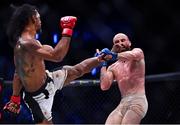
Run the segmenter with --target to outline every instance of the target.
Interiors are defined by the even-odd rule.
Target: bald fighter
[[[142,49],[138,48],[135,48],[131,49],[131,43],[129,39],[126,35],[122,33],[119,33],[113,37],[113,46],[111,52],[108,48],[103,49],[100,53],[109,54],[114,58],[112,59],[117,60],[117,61],[108,67],[107,66],[105,62],[103,66],[102,67],[100,73],[100,82],[101,80],[100,86],[102,90],[108,90],[112,84],[113,80],[116,80],[119,88],[120,93],[122,98],[119,105],[111,112],[106,121],[106,124],[139,124],[143,118],[146,114],[148,107],[148,105],[145,92],[145,64],[144,55]]]

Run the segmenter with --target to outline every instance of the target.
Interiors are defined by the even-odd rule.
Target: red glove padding
[[[63,30],[62,33],[62,35],[67,36],[72,36],[74,26],[75,26],[77,19],[76,17],[72,16],[64,16],[66,17],[62,17],[60,21],[60,24]]]
[[[9,102],[7,103],[6,104],[3,109],[6,111],[17,114],[19,114],[20,110],[20,96],[11,96],[11,98]]]

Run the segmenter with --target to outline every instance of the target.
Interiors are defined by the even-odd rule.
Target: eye
[[[125,40],[126,39],[121,39],[121,42],[124,42]]]
[[[113,43],[119,43],[119,40],[117,40]]]

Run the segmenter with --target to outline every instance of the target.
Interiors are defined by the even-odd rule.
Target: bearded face
[[[115,36],[113,39],[113,44],[112,51],[118,53],[125,51],[126,51],[130,50],[131,44],[131,43],[128,38],[125,34],[120,33],[116,35]]]
[[[36,29],[36,32],[40,32],[41,30],[41,24],[40,13],[39,15],[38,11],[35,10],[36,13],[33,17],[33,23]]]

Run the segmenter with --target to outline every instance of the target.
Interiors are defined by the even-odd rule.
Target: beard
[[[129,47],[125,47],[121,52],[128,51],[132,49]]]
[[[129,47],[121,47],[117,45],[113,45],[112,49],[110,50],[113,52],[118,53],[128,51],[132,49]]]
[[[42,33],[42,28],[41,27],[37,29],[36,32],[38,33]]]

